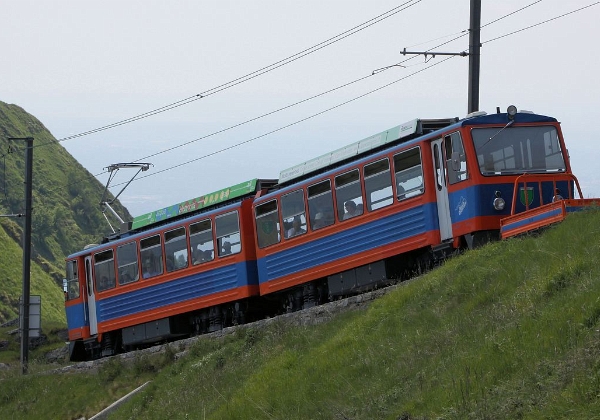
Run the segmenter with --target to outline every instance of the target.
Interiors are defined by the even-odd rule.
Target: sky
[[[40,120],[76,159],[105,186],[108,179],[107,166],[123,162],[152,163],[118,197],[135,217],[254,178],[279,178],[279,171],[416,118],[465,117],[468,109],[468,57],[402,55],[401,51],[467,52],[470,0],[360,0],[219,0],[143,0],[66,1],[0,0],[3,26],[0,36],[0,101],[18,105]],[[512,105],[560,120],[574,171],[586,197],[600,197],[600,179],[594,171],[600,156],[593,122],[600,120],[600,62],[595,55],[600,37],[600,4],[594,0],[482,1],[481,58],[479,109],[491,113]],[[116,174],[111,191],[117,195],[137,170],[124,168]]]

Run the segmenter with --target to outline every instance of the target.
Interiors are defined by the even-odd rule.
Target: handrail
[[[526,192],[527,190],[527,182],[538,182],[538,191],[540,198],[540,205],[543,205],[542,186],[542,182],[552,180],[553,184],[553,192],[556,188],[556,181],[568,181],[572,180],[575,183],[579,197],[584,198],[578,181],[575,175],[571,173],[541,174],[532,174],[526,173],[517,177],[514,182],[513,196],[511,210],[511,215],[515,214],[517,195],[518,197],[518,188],[521,181]],[[570,199],[575,197],[571,189],[570,183],[568,186],[568,196],[564,198]],[[526,212],[529,209],[529,203],[526,198],[525,203]],[[529,180],[522,180],[526,178],[532,178]]]

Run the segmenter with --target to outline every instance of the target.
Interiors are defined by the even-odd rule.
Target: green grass
[[[135,363],[106,367],[98,374],[29,375],[26,379],[15,374],[0,383],[0,418],[72,418],[91,415],[152,377],[151,384],[112,414],[111,419],[468,419],[600,419],[600,268],[596,262],[600,251],[600,211],[570,215],[565,222],[546,231],[543,235],[494,243],[451,260],[439,268],[394,290],[362,310],[340,314],[326,324],[293,328],[279,320],[263,328],[247,328],[218,339],[201,338],[184,357],[173,362],[174,347],[167,355],[136,359]],[[54,377],[53,392],[63,399],[46,416],[40,397]],[[76,390],[79,400],[67,403],[65,396]],[[26,404],[28,412],[20,414]]]
[[[66,321],[63,307],[62,280],[64,276],[64,260],[67,255],[82,249],[87,244],[96,242],[110,231],[98,204],[105,187],[77,162],[38,120],[16,105],[10,105],[0,101],[0,153],[3,157],[0,161],[0,214],[23,213],[25,162],[25,142],[8,138],[34,137],[32,186],[31,279],[31,293],[42,296],[42,321],[61,322],[65,328]],[[0,217],[0,324],[18,317],[18,301],[22,291],[22,229],[24,218]],[[115,203],[117,211],[126,219],[132,219],[128,212],[119,203]]]

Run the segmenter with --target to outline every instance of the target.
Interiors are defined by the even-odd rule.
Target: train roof
[[[259,189],[268,188],[275,184],[276,180],[259,179],[255,178],[223,189],[182,202],[154,211],[135,217],[132,223],[131,229],[136,230],[142,228],[149,227],[186,214],[218,207],[241,199],[249,195],[254,195]]]
[[[305,178],[330,166],[364,154],[368,152],[382,147],[394,143],[404,142],[428,133],[435,131],[453,124],[460,120],[456,117],[452,118],[436,119],[414,119],[338,149],[281,171],[279,178],[279,185],[286,184],[293,180],[300,178]]]
[[[286,169],[280,172],[279,183],[283,188],[295,180],[306,179],[334,165],[339,165],[344,162],[352,160],[368,152],[373,151],[396,144],[402,143],[428,135],[440,129],[474,125],[495,124],[505,124],[509,121],[507,113],[488,114],[484,112],[477,112],[467,115],[463,120],[457,117],[440,119],[415,119],[391,128],[333,151]],[[554,122],[558,122],[555,118],[537,114],[527,111],[521,111],[516,114],[514,118],[515,123]]]

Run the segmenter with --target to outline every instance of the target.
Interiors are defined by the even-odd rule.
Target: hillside
[[[494,243],[447,261],[445,265],[402,285],[361,310],[340,313],[324,324],[295,326],[277,320],[265,327],[247,326],[230,335],[200,338],[181,358],[174,357],[182,349],[175,343],[162,354],[136,356],[131,363],[117,357],[108,360],[97,372],[19,376],[15,369],[0,371],[0,417],[5,418],[88,418],[147,381],[151,383],[108,417],[112,419],[404,419],[600,419],[600,266],[596,263],[600,250],[600,211],[595,210],[570,215],[564,222],[547,230],[544,234]],[[38,371],[49,370],[43,363],[33,367]]]
[[[52,135],[39,120],[18,106],[0,102],[0,203],[0,214],[24,213],[25,141],[8,141],[11,138],[34,137],[33,162],[33,189],[31,294],[42,296],[42,327],[45,321],[65,324],[62,288],[62,280],[64,276],[64,259],[68,254],[83,248],[86,244],[96,242],[109,230],[98,205],[105,187],[76,161]],[[0,279],[0,323],[18,317],[18,300],[22,290],[22,218],[2,217],[0,221]],[[132,217],[118,202],[115,209],[125,217]]]

